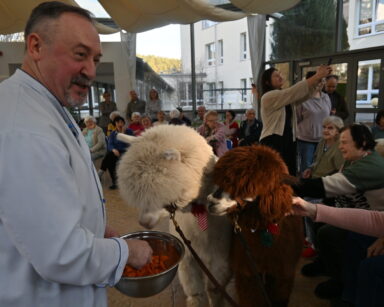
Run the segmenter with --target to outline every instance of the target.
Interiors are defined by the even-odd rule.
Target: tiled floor
[[[157,295],[147,298],[130,298],[113,288],[108,290],[109,307],[122,307],[126,306],[133,307],[185,307],[185,297],[182,289],[176,277],[170,286]],[[125,206],[119,195],[118,189],[112,191],[108,189],[109,183],[107,178],[104,183],[104,189],[105,197],[107,201],[106,205],[109,224],[122,234],[136,231],[144,229],[137,223],[137,213],[135,209]],[[299,271],[302,265],[309,261],[305,259],[301,259],[298,267],[298,271],[295,282],[294,290],[291,297],[289,307],[327,307],[331,306],[329,301],[317,299],[313,293],[314,287],[325,278],[308,278],[301,275]],[[164,219],[156,228],[156,230],[164,231],[168,231],[168,220]]]

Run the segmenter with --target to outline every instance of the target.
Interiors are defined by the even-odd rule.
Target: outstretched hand
[[[313,219],[316,217],[317,210],[317,206],[316,205],[306,201],[299,197],[293,197],[292,202],[292,208],[290,214],[295,215],[305,216],[309,217]]]
[[[147,241],[141,240],[132,239],[128,239],[126,240],[125,240],[128,246],[129,251],[129,255],[127,263],[129,265],[136,269],[139,269],[151,261],[151,259],[153,251]]]

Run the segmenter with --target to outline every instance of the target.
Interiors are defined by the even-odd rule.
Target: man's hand
[[[378,238],[367,250],[367,256],[368,258],[371,257],[382,255],[384,254],[384,237],[380,238]]]
[[[125,240],[128,246],[129,251],[129,255],[127,263],[129,265],[136,269],[140,269],[143,266],[151,261],[151,259],[153,251],[147,241],[141,240],[132,239],[129,239]]]

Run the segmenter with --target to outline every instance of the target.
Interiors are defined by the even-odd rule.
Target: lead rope
[[[201,259],[193,248],[190,241],[187,239],[175,219],[176,206],[173,204],[169,205],[164,208],[170,213],[170,218],[172,221],[174,225],[175,229],[179,234],[182,239],[199,265],[203,271],[214,285],[223,295],[226,300],[234,307],[239,307],[239,306],[228,294],[224,288],[224,287],[219,284],[219,283],[205,265]]]
[[[267,307],[271,307],[272,305],[268,295],[265,288],[264,284],[260,275],[257,268],[256,261],[244,236],[242,232],[241,228],[238,223],[238,215],[237,213],[233,215],[234,232],[236,236],[237,235],[243,247],[244,248],[249,261],[250,266],[257,283],[258,283],[261,290],[265,299]]]

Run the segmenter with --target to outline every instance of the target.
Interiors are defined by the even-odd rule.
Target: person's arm
[[[211,140],[214,139],[220,142],[224,142],[226,138],[224,125],[220,124],[218,124],[218,128],[217,126],[215,133],[211,136]]]
[[[296,215],[307,216],[313,219],[317,222],[323,222],[337,227],[371,236],[377,237],[384,236],[384,212],[380,211],[374,211],[362,209],[348,208],[337,208],[319,204],[312,204],[298,197],[294,197],[293,200],[292,213]]]
[[[128,247],[123,240],[118,238],[108,239],[96,236],[95,232],[89,229],[85,224],[95,229],[104,229],[102,216],[103,212],[101,200],[93,194],[97,192],[96,187],[88,182],[79,187],[67,147],[46,135],[33,134],[23,131],[19,133],[13,133],[11,137],[6,136],[0,137],[0,143],[7,142],[7,149],[0,148],[0,163],[3,167],[0,173],[1,189],[0,216],[7,238],[17,250],[30,264],[41,277],[52,282],[79,286],[95,284],[108,285],[114,285],[120,278],[128,257]],[[91,223],[89,219],[90,211],[94,212],[95,221]],[[88,223],[84,224],[84,211],[88,212]],[[84,199],[92,200],[92,203],[83,203]],[[81,193],[93,193],[87,196],[81,195]],[[78,172],[87,172],[81,167]],[[82,167],[81,162],[74,164]]]
[[[91,149],[90,147],[90,153],[95,152],[103,148],[105,148],[105,135],[102,130],[103,129],[98,129],[96,139],[97,141]],[[93,132],[96,133],[96,132],[97,131]]]

